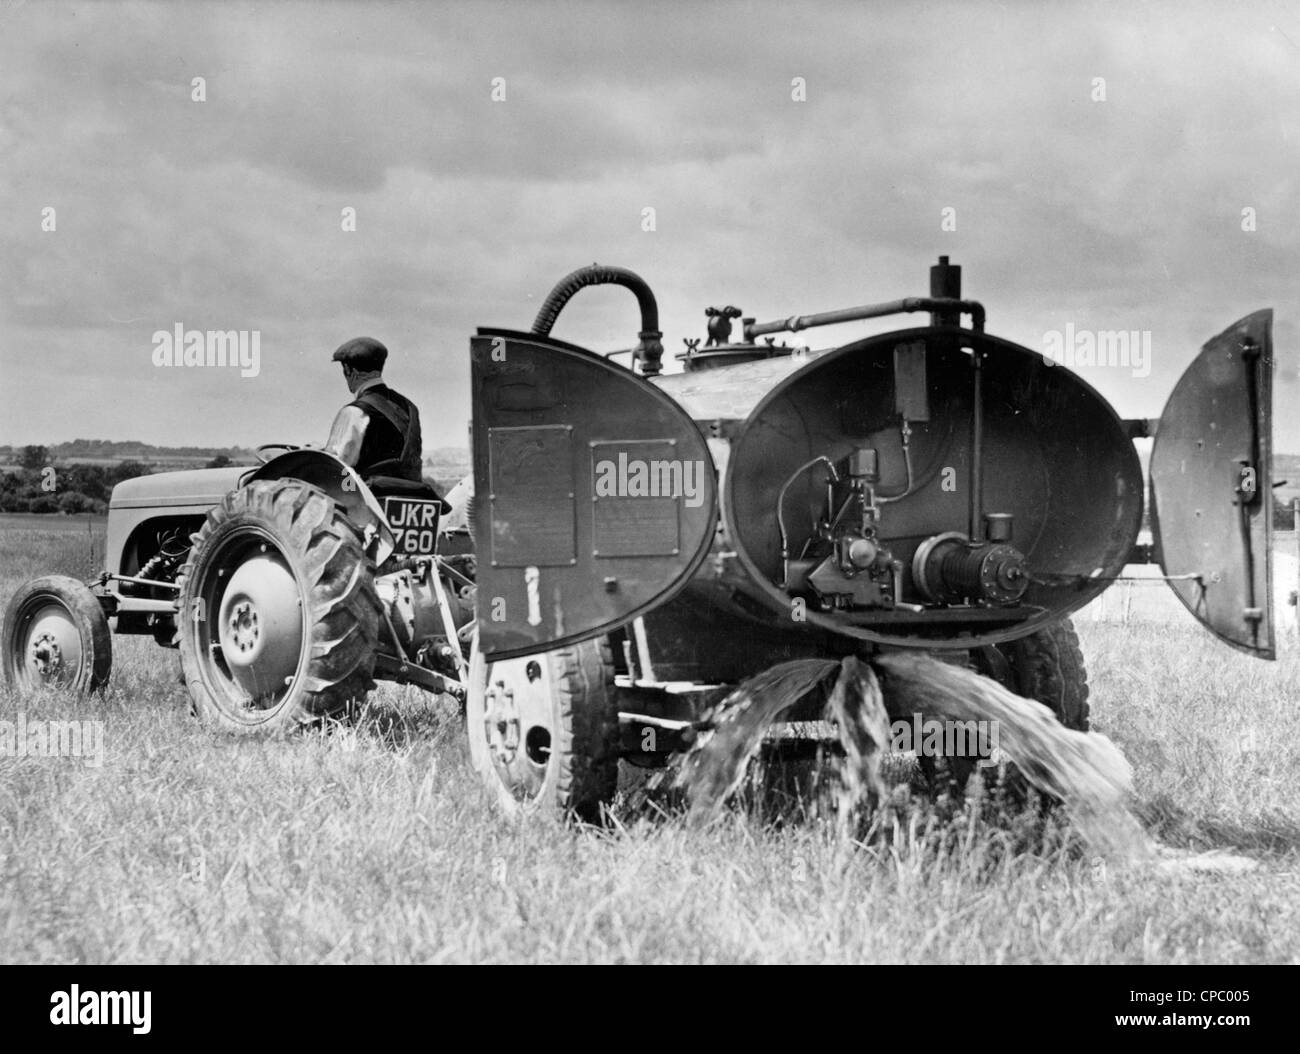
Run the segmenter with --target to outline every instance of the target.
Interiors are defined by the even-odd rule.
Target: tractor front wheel
[[[371,689],[381,609],[362,533],[328,494],[297,479],[257,481],[225,496],[196,535],[190,557],[180,576],[180,659],[196,716],[207,726],[240,734],[276,734],[346,712]]]
[[[502,808],[511,816],[542,809],[592,822],[600,821],[601,807],[613,800],[617,789],[619,734],[613,663],[608,640],[602,638],[522,658],[489,662],[479,653],[476,636],[471,655],[466,721],[472,763]]]
[[[50,575],[26,583],[11,599],[3,621],[3,665],[6,682],[25,689],[61,683],[83,692],[94,692],[107,682],[111,668],[111,635],[108,622],[98,599],[85,584],[66,576]]]

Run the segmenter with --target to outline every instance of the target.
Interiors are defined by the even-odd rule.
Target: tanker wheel
[[[612,655],[606,637],[526,657],[489,662],[480,653],[476,637],[471,652],[466,718],[472,764],[504,810],[511,815],[547,811],[599,823],[602,806],[612,801],[617,790],[620,737]]]
[[[86,585],[70,577],[54,575],[38,578],[21,587],[10,600],[3,623],[3,664],[6,683],[25,690],[58,683],[82,692],[95,692],[107,682],[111,668],[111,632],[100,602]]]
[[[1048,707],[1059,722],[1067,728],[1079,731],[1089,730],[1089,692],[1085,662],[1075,629],[1069,619],[1063,619],[1053,625],[1008,643],[976,649],[969,657],[975,671],[990,677],[1017,694],[1037,701]],[[940,759],[922,758],[922,769],[934,785],[963,791],[981,759],[969,756],[946,756]],[[1022,800],[1028,796],[1031,784],[1013,764],[1003,765],[994,785],[1000,792],[1016,800]]]
[[[180,577],[180,660],[195,714],[208,727],[253,736],[283,733],[327,717],[342,716],[371,689],[381,609],[374,583],[374,570],[360,530],[346,518],[343,508],[324,492],[296,479],[257,481],[231,493],[208,515]]]

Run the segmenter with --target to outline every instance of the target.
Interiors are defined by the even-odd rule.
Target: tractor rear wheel
[[[258,481],[228,494],[196,535],[190,557],[180,575],[180,659],[195,713],[207,726],[240,734],[276,734],[346,712],[371,689],[381,609],[362,532],[348,520],[342,507],[320,489],[295,479]]]
[[[475,640],[471,655],[466,721],[472,763],[503,809],[510,815],[546,810],[598,823],[602,807],[614,799],[618,781],[619,727],[612,658],[608,639],[602,638],[523,658],[486,662]]]
[[[110,676],[112,653],[109,623],[97,598],[85,584],[70,577],[53,575],[38,578],[21,587],[10,600],[3,623],[3,668],[6,682],[17,687],[29,689],[52,684],[64,684],[84,693],[101,689]]]

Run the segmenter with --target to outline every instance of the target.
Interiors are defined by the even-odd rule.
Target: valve
[[[709,320],[707,324],[708,339],[705,346],[723,345],[729,343],[732,330],[732,319],[739,318],[742,313],[741,309],[729,305],[722,308],[710,307],[706,308],[705,313]]]

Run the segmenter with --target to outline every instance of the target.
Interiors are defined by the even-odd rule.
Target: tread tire
[[[1016,683],[1011,686],[1019,694],[1036,700],[1049,707],[1062,725],[1073,730],[1088,731],[1090,718],[1089,689],[1085,663],[1077,634],[1070,619],[1063,619],[1058,623],[1006,645],[1005,649]]]
[[[373,672],[382,610],[375,586],[375,566],[366,552],[364,536],[348,519],[342,506],[320,489],[299,480],[288,478],[252,483],[227,495],[212,511],[195,536],[190,558],[180,573],[180,658],[195,715],[208,727],[246,735],[275,735],[348,713],[373,687]],[[264,712],[238,708],[209,682],[214,673],[203,653],[204,637],[189,614],[206,590],[228,539],[252,528],[270,536],[299,584],[300,594],[308,605],[303,645],[311,651],[286,697]]]
[[[107,618],[97,598],[84,583],[67,576],[49,575],[32,580],[21,587],[10,600],[3,621],[3,669],[5,682],[16,687],[31,688],[36,686],[31,674],[24,670],[19,654],[19,636],[23,631],[25,619],[48,602],[63,608],[77,628],[81,643],[81,660],[78,669],[66,683],[75,690],[84,693],[95,692],[108,683],[112,664],[112,637]]]
[[[542,784],[532,797],[520,797],[507,784],[492,759],[482,725],[482,696],[486,688],[488,670],[475,645],[471,660],[469,693],[473,696],[467,708],[467,724],[473,764],[505,812],[513,816],[543,810],[589,822],[600,822],[603,807],[612,802],[617,792],[620,735],[612,653],[608,639],[603,637],[546,652],[551,683],[552,726],[554,731]]]

